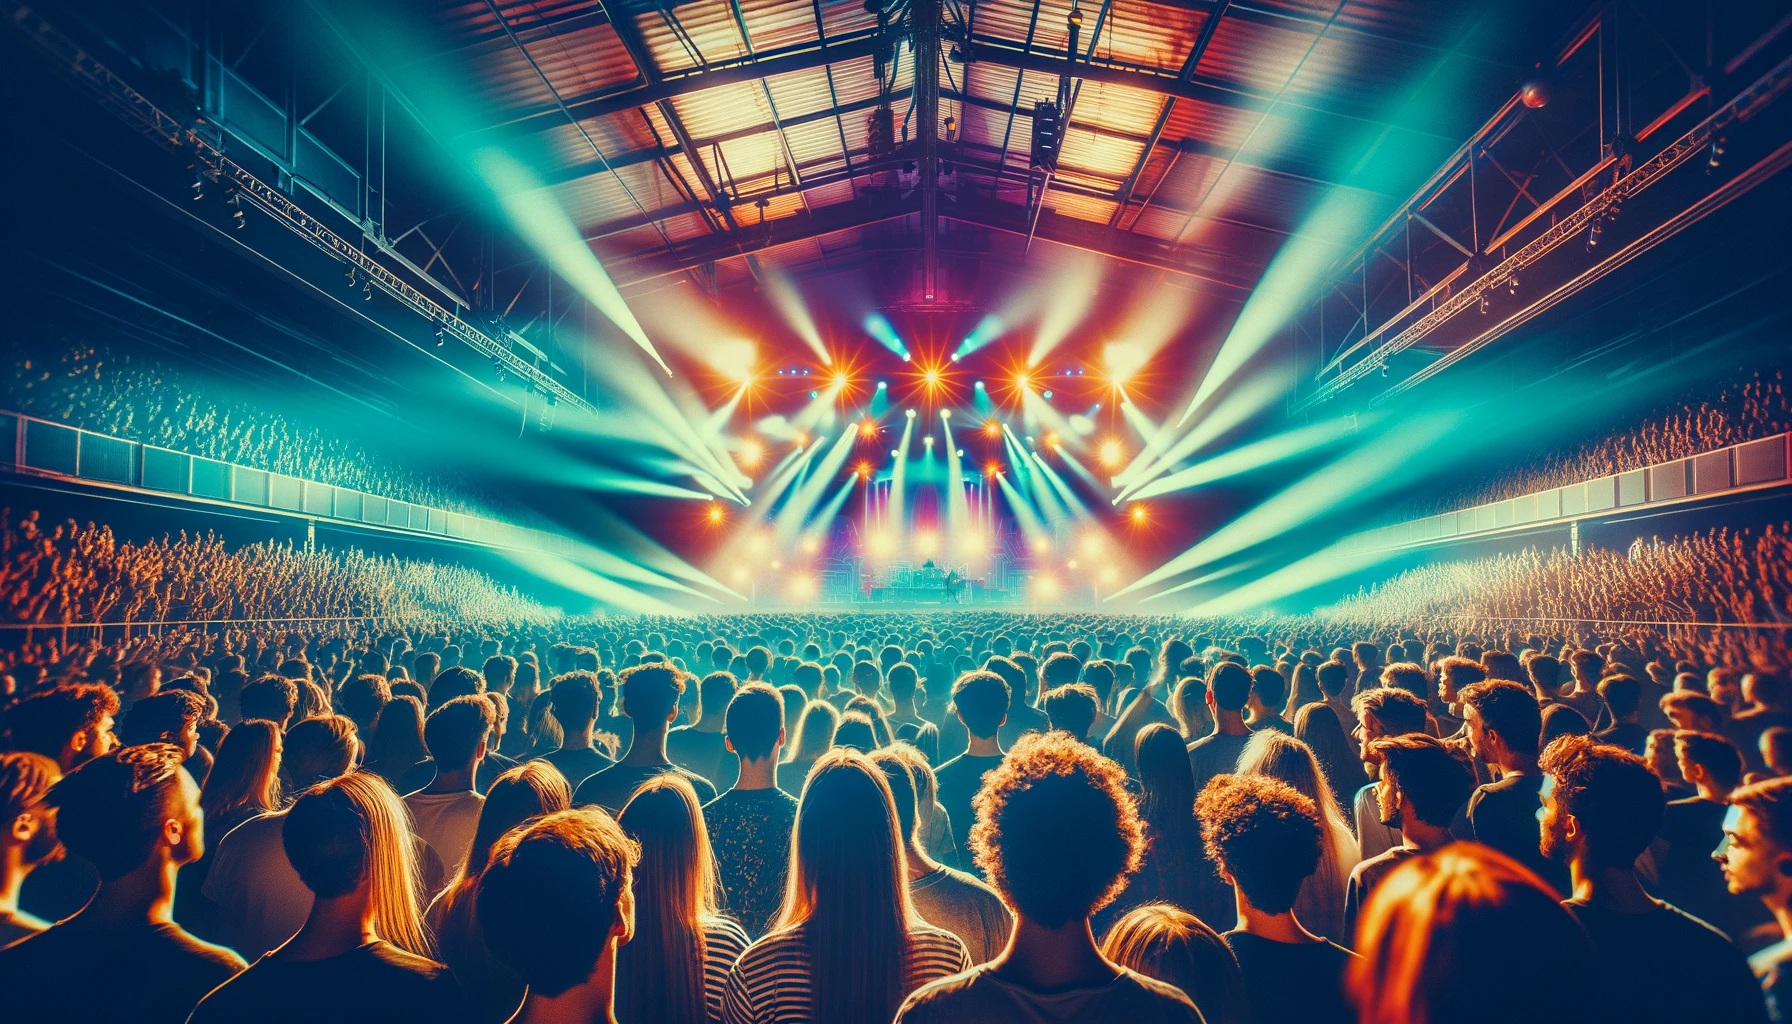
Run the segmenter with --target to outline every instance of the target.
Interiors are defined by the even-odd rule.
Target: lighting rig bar
[[[1292,406],[1295,413],[1311,410],[1375,374],[1386,375],[1390,358],[1430,341],[1441,345],[1440,329],[1473,307],[1485,315],[1496,300],[1509,307],[1522,277],[1541,297],[1454,342],[1425,367],[1378,392],[1367,404],[1377,406],[1455,364],[1737,197],[1787,165],[1789,148],[1781,145],[1747,171],[1684,202],[1676,202],[1633,241],[1574,273],[1562,256],[1543,262],[1575,237],[1588,237],[1588,252],[1595,252],[1602,228],[1616,219],[1619,209],[1703,153],[1712,153],[1711,169],[1717,168],[1727,131],[1758,114],[1792,86],[1792,57],[1785,57],[1651,157],[1632,168],[1630,150],[1713,90],[1700,80],[1645,127],[1627,138],[1616,110],[1629,110],[1625,84],[1600,81],[1593,129],[1606,136],[1597,161],[1541,203],[1535,197],[1537,170],[1525,176],[1510,150],[1533,103],[1535,83],[1514,96],[1357,251],[1339,264],[1339,275],[1294,330],[1312,334],[1310,321],[1317,320],[1321,348],[1316,387]],[[1579,31],[1555,60],[1558,70],[1577,52],[1597,50],[1602,66],[1615,65],[1609,7]],[[1467,219],[1452,232],[1434,222],[1436,202],[1457,187],[1466,188]],[[1502,180],[1512,186],[1503,217],[1490,230],[1481,218],[1477,193]],[[1375,300],[1404,278],[1408,304],[1371,329],[1371,313]],[[1462,262],[1425,281],[1414,239],[1447,256],[1459,254]],[[1326,352],[1328,304],[1344,306],[1353,315],[1333,353]],[[1506,246],[1538,221],[1548,225],[1514,251]],[[1398,275],[1379,274],[1372,289],[1371,270],[1382,260],[1401,268]],[[1561,160],[1541,126],[1536,129],[1556,163]],[[1774,36],[1772,31],[1746,51],[1751,57]],[[1510,224],[1526,199],[1534,208]],[[1405,261],[1394,255],[1404,241]]]
[[[161,147],[172,152],[191,147],[197,172],[207,179],[234,189],[234,193],[324,252],[364,274],[369,282],[432,322],[444,336],[452,336],[493,361],[494,365],[553,401],[594,413],[596,409],[583,397],[515,352],[508,343],[493,338],[408,283],[292,201],[288,196],[227,157],[221,146],[162,110],[26,5],[7,1],[0,9],[11,24],[98,99],[101,105]]]

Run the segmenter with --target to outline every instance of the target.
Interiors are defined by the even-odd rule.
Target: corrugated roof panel
[[[601,174],[548,189],[575,225],[586,226],[620,220],[643,211],[634,202],[637,198],[649,211],[683,199],[655,163],[637,163],[628,167],[617,167],[615,174]],[[633,192],[635,199],[629,199],[629,192]],[[630,191],[624,193],[624,183]]]
[[[620,270],[611,263],[620,262],[625,258],[665,251],[665,243],[653,226],[645,225],[608,236],[595,246],[601,261],[612,274],[618,274]],[[627,271],[621,271],[619,276],[628,277]]]
[[[1021,0],[985,0],[977,6],[975,30],[976,36],[997,38],[1020,45],[1026,41],[1030,24],[1034,22],[1035,4]],[[1033,49],[1062,52],[1066,49],[1068,31],[1066,20],[1070,7],[1070,0],[1041,0],[1032,40]],[[1093,11],[1085,9],[1085,30],[1093,29]],[[1087,48],[1086,30],[1079,45]]]
[[[670,75],[699,68],[707,65],[747,57],[747,51],[727,0],[705,0],[680,6],[669,14],[665,8],[634,14],[637,29],[650,56],[663,74]],[[682,34],[675,30],[673,21],[684,30]]]
[[[682,242],[713,233],[702,213],[692,212],[669,217],[661,222],[661,226],[675,242]]]
[[[1065,135],[1059,161],[1060,167],[1079,170],[1103,177],[1114,187],[1128,174],[1143,151],[1143,143],[1104,134],[1099,134],[1073,126]]]
[[[824,185],[804,191],[811,208],[818,208],[856,199],[853,182],[844,180]]]
[[[596,144],[606,158],[611,159],[660,144],[654,133],[635,110],[581,121],[577,129],[569,123],[538,134],[537,139],[543,147],[544,168],[557,168],[594,162],[597,158],[592,149],[592,143]],[[672,137],[668,134],[663,137],[669,143]]]
[[[1167,140],[1198,139],[1224,148],[1234,148],[1243,143],[1260,116],[1256,113],[1190,99],[1178,99],[1165,127],[1163,138]]]
[[[841,105],[869,99],[879,94],[874,63],[870,57],[863,57],[831,65],[834,87]]]
[[[783,49],[817,41],[819,37],[816,24],[816,7],[812,0],[740,0],[741,12],[749,31],[754,52]]]
[[[682,123],[693,138],[701,139],[741,129],[770,123],[771,116],[760,81],[755,80],[717,87],[672,98],[672,102]]]
[[[1059,191],[1052,191],[1047,193],[1046,204],[1059,214],[1082,220],[1104,223],[1111,217],[1115,205],[1112,200],[1101,199]]]
[[[1281,89],[1312,42],[1319,26],[1293,21],[1269,24],[1235,18],[1223,18],[1209,43],[1200,66],[1202,76],[1214,81],[1244,87],[1263,94],[1272,94]]]
[[[1126,133],[1143,137],[1149,135],[1166,99],[1162,94],[1110,83],[1086,82],[1080,90],[1072,114],[1072,125],[1097,125],[1109,131]]]
[[[876,16],[865,10],[862,2],[843,1],[822,3],[822,17],[826,36],[830,41],[843,35],[867,32],[876,27]]]
[[[1098,56],[1111,56],[1138,64],[1180,70],[1207,16],[1207,12],[1135,0],[1117,0],[1111,3],[1108,23],[1096,51]]]
[[[818,161],[829,159],[838,159],[841,155],[840,129],[832,117],[785,128],[785,136],[799,168],[809,168]]]
[[[779,117],[787,119],[830,109],[833,105],[826,68],[816,68],[808,70],[786,74],[766,80]]]

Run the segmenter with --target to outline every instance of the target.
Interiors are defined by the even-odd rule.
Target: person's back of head
[[[748,683],[733,693],[724,713],[724,729],[728,746],[744,762],[758,761],[773,756],[784,737],[785,723],[785,704],[780,692],[763,683]]]
[[[1554,781],[1544,799],[1541,848],[1544,855],[1554,858],[1567,854],[1567,826],[1571,819],[1592,867],[1629,870],[1659,831],[1666,811],[1666,795],[1661,781],[1640,757],[1615,746],[1601,745],[1588,736],[1569,736],[1552,743],[1543,753],[1539,766]]]
[[[1194,804],[1207,854],[1256,911],[1277,916],[1291,911],[1302,883],[1317,870],[1322,848],[1322,824],[1316,803],[1285,782],[1263,775],[1218,775],[1208,782]]]
[[[1727,738],[1717,734],[1687,730],[1677,730],[1674,737],[1677,758],[1685,765],[1702,770],[1709,782],[1726,791],[1739,785],[1742,780],[1744,761],[1741,751]]]
[[[463,770],[476,762],[481,755],[495,721],[496,714],[491,704],[480,696],[464,695],[453,699],[437,707],[426,720],[424,732],[425,745],[440,772]]]
[[[1288,691],[1288,679],[1274,667],[1267,665],[1259,665],[1250,671],[1252,694],[1271,715],[1279,715],[1287,701]]]
[[[1314,672],[1319,680],[1319,691],[1328,699],[1335,699],[1344,694],[1344,687],[1349,684],[1349,669],[1344,668],[1344,662],[1322,662]]]
[[[456,665],[442,670],[428,687],[428,708],[432,710],[460,697],[482,694],[485,690],[485,678],[465,667]]]
[[[881,769],[862,753],[840,747],[818,759],[803,791],[792,839],[792,869],[776,930],[802,928],[811,963],[810,985],[813,996],[810,1018],[819,1021],[892,1018],[906,993],[909,927],[913,918],[904,871],[904,845],[892,794]]]
[[[834,706],[825,701],[811,700],[805,706],[797,725],[797,741],[788,758],[793,761],[814,761],[833,746],[835,735],[840,723],[840,713]]]
[[[1111,902],[1123,888],[1125,877],[1138,868],[1144,845],[1143,827],[1119,766],[1065,734],[1049,733],[1023,735],[1000,765],[988,772],[974,802],[977,817],[968,837],[977,865],[1010,908],[1032,924],[1052,930],[1084,919]],[[1062,842],[1064,836],[1079,836],[1077,843]]]
[[[1662,696],[1658,703],[1664,714],[1681,727],[1709,731],[1719,728],[1725,716],[1722,706],[1704,693],[1688,690],[1676,690]]]
[[[1068,653],[1055,653],[1048,657],[1039,668],[1041,689],[1049,689],[1076,682],[1081,674],[1082,663],[1076,656]]]
[[[1065,732],[1080,740],[1086,740],[1097,716],[1099,700],[1095,689],[1086,683],[1072,683],[1046,690],[1042,700],[1042,705],[1052,729]]]
[[[380,711],[392,696],[390,684],[383,675],[360,674],[345,682],[338,691],[336,699],[343,713],[354,721],[359,729],[370,732]]]
[[[1351,961],[1345,978],[1361,1024],[1572,1024],[1600,1018],[1596,1004],[1598,988],[1587,983],[1586,967],[1594,955],[1584,929],[1547,885],[1510,857],[1476,843],[1457,843],[1406,860],[1378,884],[1361,913],[1356,946],[1361,958]]]
[[[1543,696],[1553,696],[1560,685],[1561,665],[1558,659],[1543,653],[1531,657],[1522,664],[1530,682]]]
[[[259,718],[285,724],[293,715],[299,699],[299,688],[294,680],[282,676],[269,674],[258,677],[244,687],[239,697],[239,706],[242,719]]]
[[[484,659],[481,672],[488,690],[503,692],[509,689],[513,684],[518,666],[517,660],[511,656],[494,654]]]
[[[665,1021],[674,1024],[707,1024],[704,996],[704,924],[715,917],[719,890],[713,856],[698,798],[689,781],[674,772],[646,780],[630,797],[616,818],[623,830],[638,846],[639,856],[634,872],[635,930],[631,941],[618,952],[616,994],[619,1019]]]
[[[1352,698],[1352,708],[1359,720],[1371,715],[1383,734],[1390,735],[1424,732],[1427,712],[1425,703],[1404,690],[1387,687],[1376,687],[1360,691]]]
[[[914,771],[909,760],[897,752],[902,748],[899,744],[878,749],[870,755],[872,761],[884,775],[892,795],[893,804],[897,814],[899,834],[904,843],[912,843],[916,837],[918,814],[918,789]]]
[[[1103,939],[1102,954],[1113,963],[1177,987],[1193,1001],[1210,1024],[1235,1024],[1249,1019],[1249,1005],[1239,964],[1223,938],[1192,913],[1167,903],[1151,903],[1134,908],[1116,922]]]
[[[388,784],[371,773],[355,773],[317,784],[304,791],[288,810],[282,828],[282,846],[295,873],[318,900],[332,900],[356,894],[365,886],[367,904],[371,909],[378,936],[418,956],[431,956],[431,945],[417,905],[418,869],[406,808]]]
[[[1190,813],[1196,793],[1193,772],[1184,742],[1178,730],[1161,723],[1152,723],[1141,729],[1135,738],[1133,751],[1141,796],[1139,802],[1140,812],[1154,825],[1164,829],[1192,825]]]
[[[740,684],[732,673],[725,672],[712,672],[701,679],[698,684],[699,712],[698,721],[705,719],[720,721],[724,715]]]
[[[242,721],[228,732],[217,751],[215,761],[203,784],[202,805],[208,820],[241,809],[274,810],[280,798],[278,769],[282,746],[281,735],[275,723],[259,719]],[[223,837],[221,833],[213,836],[214,841]]]
[[[1382,685],[1402,690],[1423,701],[1430,697],[1431,686],[1429,678],[1421,665],[1409,662],[1400,662],[1387,665],[1382,672]]]
[[[1011,697],[1010,685],[998,674],[988,671],[972,671],[962,675],[953,683],[952,698],[958,714],[971,736],[980,739],[989,739],[996,736],[1007,715]]]
[[[286,730],[283,741],[282,769],[295,790],[344,775],[352,769],[360,752],[354,723],[345,716],[329,715],[302,720]]]
[[[1243,665],[1229,661],[1223,661],[1214,665],[1210,672],[1208,680],[1208,691],[1216,708],[1228,712],[1241,712],[1249,701],[1254,684],[1253,676]]]
[[[635,722],[638,727],[651,728],[669,722],[685,689],[685,677],[674,668],[662,663],[644,663],[625,670],[619,680],[622,713]]]
[[[1503,680],[1530,686],[1530,679],[1517,656],[1509,652],[1494,650],[1485,650],[1481,657],[1481,666],[1488,680]]]
[[[549,702],[555,717],[564,730],[577,731],[597,719],[601,700],[601,687],[596,674],[586,671],[576,670],[554,677],[549,692]]]
[[[204,699],[191,691],[165,689],[132,705],[119,732],[121,743],[128,746],[156,742],[170,742],[190,751],[189,741],[196,741],[198,723],[206,716],[207,706]]]
[[[52,786],[44,803],[56,811],[56,833],[69,853],[91,863],[102,880],[118,879],[142,867],[161,851],[177,864],[191,863],[203,854],[197,786],[182,768],[183,752],[172,744],[152,743],[121,748],[87,761]]]
[[[607,984],[610,978],[597,976],[598,967],[618,942],[627,943],[635,930],[631,872],[639,857],[639,848],[610,816],[594,806],[554,812],[509,831],[496,845],[478,883],[477,912],[485,944],[494,957],[517,974],[533,996],[553,998],[593,981]]]
[[[898,662],[887,670],[885,680],[891,697],[898,702],[908,702],[914,698],[919,680],[917,669],[909,662]]]
[[[746,652],[747,669],[753,679],[761,679],[770,663],[770,651],[762,646],[756,645]]]
[[[1439,739],[1419,732],[1373,739],[1366,747],[1365,758],[1380,766],[1381,779],[1400,794],[1420,822],[1436,827],[1447,827],[1477,787],[1473,768],[1464,755]],[[1392,813],[1392,808],[1384,808],[1384,814]]]
[[[8,711],[5,720],[14,749],[36,753],[72,767],[103,751],[110,738],[110,733],[104,734],[107,719],[119,712],[119,701],[113,689],[101,684],[78,683],[59,685],[25,697]]]
[[[850,748],[862,753],[868,753],[879,745],[872,719],[862,710],[849,710],[841,716],[834,735],[834,746],[840,748]]]

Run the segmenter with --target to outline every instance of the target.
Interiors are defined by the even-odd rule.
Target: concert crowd
[[[1785,1020],[1792,927],[1792,705],[1780,643],[1697,643],[1663,629],[1547,622],[1394,626],[1362,606],[1415,584],[1398,582],[1329,617],[1257,620],[959,611],[576,619],[480,617],[251,629],[40,648],[7,676],[0,769],[0,964],[10,1019],[25,1021],[833,1021],[1419,1022]]]

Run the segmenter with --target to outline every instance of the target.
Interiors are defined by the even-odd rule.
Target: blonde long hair
[[[695,790],[683,776],[670,772],[644,782],[629,799],[616,819],[626,834],[640,845],[640,857],[633,874],[636,913],[634,938],[618,952],[616,996],[617,1018],[629,1022],[665,1022],[669,1024],[707,1024],[704,967],[707,950],[704,927],[717,919],[719,882],[712,849]]]
[[[434,945],[419,908],[420,882],[414,838],[407,809],[390,785],[377,775],[362,771],[320,783],[305,791],[289,810],[283,827],[285,852],[304,883],[318,898],[331,898],[351,893],[364,877],[368,879],[374,912],[374,929],[380,937],[417,956],[434,957]]]
[[[1254,733],[1239,757],[1236,770],[1241,774],[1265,776],[1285,782],[1315,802],[1326,834],[1317,871],[1303,883],[1296,905],[1297,914],[1308,927],[1331,938],[1342,938],[1343,904],[1350,874],[1360,858],[1360,847],[1314,752],[1306,743],[1269,728]]]
[[[782,932],[802,926],[811,964],[812,1020],[843,1024],[887,1024],[906,995],[909,932],[916,921],[908,895],[906,854],[889,785],[881,770],[865,754],[839,747],[820,756],[804,787],[792,842],[792,858],[785,903],[774,929]]]
[[[222,816],[247,808],[265,811],[276,810],[280,801],[279,767],[282,750],[281,733],[275,723],[262,719],[251,719],[242,722],[228,732],[218,749],[215,762],[206,779],[201,798],[201,806],[207,820],[212,823]]]

